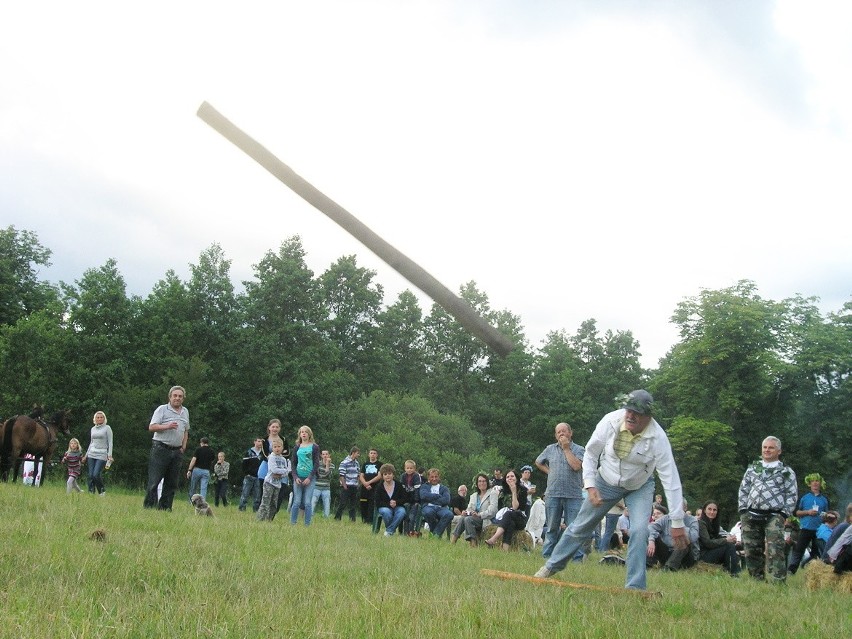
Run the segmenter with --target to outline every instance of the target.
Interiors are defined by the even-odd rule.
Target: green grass
[[[282,637],[440,639],[458,638],[611,637],[848,637],[852,597],[834,592],[807,592],[801,571],[784,588],[710,573],[649,573],[649,589],[661,591],[663,597],[649,602],[638,597],[506,581],[480,575],[481,567],[530,575],[542,564],[539,554],[505,553],[437,540],[374,536],[364,524],[315,519],[312,527],[292,527],[285,512],[273,522],[257,522],[252,513],[218,507],[215,518],[196,517],[182,492],[171,514],[142,509],[142,495],[111,488],[103,499],[88,494],[66,495],[59,483],[37,489],[0,483],[0,520],[5,539],[0,548],[0,637]],[[588,563],[572,565],[558,577],[566,581],[622,587],[625,568]],[[104,543],[88,538],[95,529],[107,531]]]

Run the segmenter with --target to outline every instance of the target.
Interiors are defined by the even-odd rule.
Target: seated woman
[[[838,525],[839,519],[839,513],[836,511],[830,511],[825,514],[823,522],[817,530],[816,536],[817,540],[818,556],[821,559],[824,555],[826,545],[834,529]]]
[[[502,538],[502,550],[509,551],[515,531],[523,531],[526,524],[526,516],[524,511],[527,495],[527,490],[519,481],[516,471],[509,470],[500,484],[501,490],[500,498],[502,507],[497,513],[493,522],[497,527],[495,533],[484,543],[493,548]]]
[[[478,546],[479,536],[484,527],[490,525],[498,509],[498,492],[490,488],[488,477],[480,472],[475,479],[475,490],[471,496],[466,509],[463,513],[461,519],[453,531],[451,538],[452,543],[456,543],[461,535],[464,534],[464,538],[473,547]]]
[[[385,522],[385,536],[393,536],[406,514],[404,504],[407,500],[407,493],[401,483],[394,481],[395,473],[395,466],[386,463],[381,466],[379,472],[383,480],[375,490],[374,505],[379,517]],[[378,532],[378,526],[374,530]]]
[[[707,501],[702,508],[702,514],[699,520],[699,534],[700,560],[707,563],[716,564],[721,564],[731,575],[736,576],[740,572],[741,566],[736,547],[736,536],[728,534],[722,535],[720,527],[718,505],[715,501]]]

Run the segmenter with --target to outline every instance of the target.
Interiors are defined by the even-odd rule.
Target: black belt
[[[164,447],[171,450],[177,450],[181,448],[181,446],[170,446],[160,441],[154,439],[153,443],[162,447]]]

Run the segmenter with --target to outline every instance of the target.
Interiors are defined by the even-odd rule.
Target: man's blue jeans
[[[632,491],[607,484],[598,473],[595,484],[602,501],[598,506],[593,506],[590,499],[584,500],[579,514],[560,539],[545,566],[553,572],[561,571],[593,533],[594,529],[606,514],[621,498],[630,512],[631,529],[630,541],[628,545],[626,588],[645,590],[646,586],[646,555],[648,535],[648,524],[651,512],[654,493],[654,480],[652,476],[640,487]]]
[[[257,511],[256,503],[260,500],[262,488],[262,482],[256,476],[250,475],[245,475],[243,482],[242,491],[239,504],[239,510],[244,511],[248,503],[251,502],[253,510]]]
[[[545,539],[542,550],[542,557],[549,558],[562,534],[561,524],[564,518],[566,525],[570,525],[575,519],[580,510],[583,501],[582,498],[561,498],[548,496],[545,501],[546,515],[546,532]]]
[[[190,500],[193,494],[200,494],[205,501],[210,478],[210,471],[206,469],[193,468],[190,479],[189,494]]]
[[[329,518],[330,514],[331,492],[330,488],[319,488],[315,486],[312,498],[312,508],[315,513],[316,511],[316,505],[321,498],[323,505],[323,513],[325,518]]]
[[[423,518],[429,526],[430,532],[435,536],[440,537],[452,520],[453,516],[452,511],[447,507],[428,503],[422,505],[421,513]]]

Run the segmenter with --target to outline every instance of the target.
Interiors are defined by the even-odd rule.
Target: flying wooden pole
[[[232,123],[208,103],[203,101],[196,114],[205,122],[262,166],[297,194],[347,231],[410,282],[426,294],[472,334],[481,340],[503,358],[515,347],[510,340],[487,322],[464,300],[453,293],[425,270],[378,235],[343,208],[309,183],[276,157],[271,152]]]

